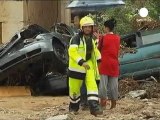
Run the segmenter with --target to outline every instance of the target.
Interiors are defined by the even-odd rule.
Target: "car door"
[[[159,42],[155,44],[152,44],[145,46],[141,49],[146,52],[143,52],[143,55],[145,67],[146,74],[148,77],[153,75],[154,76],[156,74],[160,73],[160,42]]]
[[[160,74],[160,32],[158,31],[150,31],[150,33],[146,34],[145,33],[142,37],[143,44],[144,44],[142,48],[141,48],[143,51],[142,55],[144,59],[145,68],[146,74],[148,77],[154,75],[152,76],[159,74]]]
[[[137,52],[135,53],[129,53],[125,54],[121,59],[120,57],[120,69],[121,77],[123,76],[132,77],[136,76],[137,72],[142,71],[145,67],[144,62],[143,64],[142,49],[137,49]]]
[[[137,37],[135,33],[134,36],[130,37],[127,37],[128,41],[125,41],[127,45],[127,47],[130,47],[135,49],[137,51],[134,53],[127,53],[123,55],[124,56],[120,58],[120,78],[127,77],[135,77],[137,76],[139,72],[143,71],[143,70],[145,67],[143,60],[142,53],[143,52],[142,48],[139,48],[136,44],[135,46],[135,41],[137,44],[137,39],[136,39]]]

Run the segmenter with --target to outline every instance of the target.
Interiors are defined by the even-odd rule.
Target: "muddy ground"
[[[50,117],[63,114],[68,114],[68,102],[69,100],[67,96],[65,97],[19,97],[1,98],[0,101],[0,120],[44,120]],[[116,109],[112,110],[106,110],[104,111],[104,115],[96,117],[93,116],[89,114],[89,111],[82,111],[80,110],[78,115],[70,116],[75,120],[125,120],[160,120],[160,99],[152,99],[146,100],[148,99],[142,100],[124,98],[119,101]]]
[[[0,98],[0,120],[44,120],[50,117],[58,115],[67,114],[68,114],[68,106],[69,100],[68,96],[58,97],[33,97],[29,96],[31,97],[6,97]],[[89,111],[84,111],[80,110],[78,115],[70,115],[73,119],[74,120],[160,120],[160,97],[158,96],[155,97],[150,95],[152,94],[150,92],[144,99],[134,98],[122,97],[118,102],[117,108],[112,110],[109,110],[109,105],[102,116],[95,117],[89,114]],[[156,90],[155,92],[159,94],[157,88],[159,90],[160,86],[157,86],[158,82],[151,87],[151,86],[148,85],[148,89],[150,89],[149,92],[152,88]],[[154,85],[157,87],[153,87]],[[124,95],[124,90],[123,93]]]

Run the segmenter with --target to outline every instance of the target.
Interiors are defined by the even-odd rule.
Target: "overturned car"
[[[125,55],[121,58],[120,59],[120,69],[121,74],[120,78],[129,77],[131,77],[135,79],[144,79],[151,76],[157,77],[160,76],[160,29],[154,29],[156,30],[138,31],[121,37],[124,42],[126,43],[126,47],[133,48],[137,51],[135,53],[131,53],[123,54]]]
[[[18,32],[11,38],[10,42],[0,48],[0,84],[1,86],[24,85],[31,86],[33,92],[38,88],[37,85],[40,86],[41,81],[43,81],[48,73],[52,73],[52,76],[57,79],[56,77],[60,76],[66,75],[67,61],[68,58],[67,53],[67,45],[65,41],[63,36],[61,34],[54,32],[50,32],[37,25],[32,25],[25,28],[23,29]]]

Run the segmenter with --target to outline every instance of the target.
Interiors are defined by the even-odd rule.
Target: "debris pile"
[[[141,83],[141,86],[140,84],[141,89],[145,89],[147,93],[147,97],[148,99],[155,98],[160,98],[160,82],[150,81],[149,82]]]
[[[132,24],[134,29],[137,30],[150,30],[158,28],[160,28],[160,21],[154,20],[153,19],[149,17],[143,18],[139,16],[136,16],[133,20],[133,24]]]
[[[137,52],[136,48],[134,48],[126,47],[126,43],[121,43],[120,48],[120,57],[124,57],[122,56],[127,53],[132,53],[132,54]]]
[[[154,80],[150,81],[151,80],[136,80],[136,81],[130,78],[126,78],[126,79],[119,81],[119,84],[120,98],[126,97],[124,96],[129,94],[128,93],[132,96],[137,96],[133,98],[141,97],[139,98],[144,99],[146,98],[148,99],[155,98],[160,98],[160,82]],[[142,97],[140,93],[144,93],[142,95]]]
[[[130,78],[127,78],[119,81],[119,85],[120,97],[122,98],[128,93],[130,92],[128,91],[133,91],[138,89],[139,87],[139,86],[138,82]]]

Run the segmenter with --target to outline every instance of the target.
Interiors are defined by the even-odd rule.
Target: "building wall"
[[[11,37],[15,34],[15,32],[23,27],[23,1],[3,1],[1,0],[0,3],[0,21],[1,25],[2,25],[0,29],[1,29],[0,31],[2,31],[0,35],[1,35],[0,38],[2,38],[2,40],[0,40],[0,42],[1,42],[5,43],[9,41]]]
[[[2,23],[0,26],[0,30],[2,34],[2,35],[0,33],[0,44],[1,42],[2,41],[4,43],[8,42],[13,35],[24,26],[31,24],[37,24],[49,30],[56,22],[63,22],[67,24],[70,24],[70,11],[69,9],[65,9],[66,7],[68,2],[67,1],[69,0],[22,0],[18,1],[8,0],[0,0],[0,23]],[[2,40],[1,39],[2,36]]]
[[[50,29],[53,24],[57,21],[60,21],[60,1],[52,0],[45,0],[47,1],[41,0],[35,0],[31,1],[24,1],[24,25],[31,24],[35,24],[35,23],[47,29]]]
[[[66,8],[69,3],[69,0],[61,0],[61,22],[68,24],[66,25],[71,25],[71,10]]]

